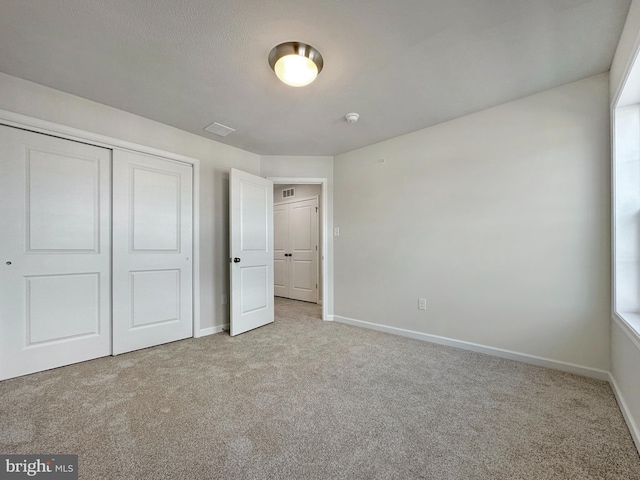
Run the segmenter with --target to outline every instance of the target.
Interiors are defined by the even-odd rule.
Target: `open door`
[[[273,183],[269,180],[231,168],[230,177],[230,279],[231,283],[230,294],[230,334],[233,336],[270,323],[274,321],[273,230]]]

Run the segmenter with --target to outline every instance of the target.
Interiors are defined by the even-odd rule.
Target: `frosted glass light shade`
[[[277,61],[274,68],[275,73],[279,79],[290,86],[299,87],[307,85],[317,78],[318,68],[309,58],[295,54],[284,56]]]
[[[296,42],[286,42],[275,47],[271,50],[268,60],[271,67],[274,71],[279,79],[288,85],[298,87],[307,85],[314,81],[317,76],[323,68],[323,59],[320,53],[314,48],[307,44]]]

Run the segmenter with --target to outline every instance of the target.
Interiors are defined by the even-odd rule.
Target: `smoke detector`
[[[348,113],[345,117],[346,121],[350,123],[355,123],[357,122],[359,118],[359,114],[357,113]]]

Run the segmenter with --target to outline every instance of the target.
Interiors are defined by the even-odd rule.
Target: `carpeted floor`
[[[392,335],[321,321],[318,306],[277,298],[275,323],[231,339],[227,333],[182,341],[115,357],[109,357],[6,381],[0,383],[0,453],[79,453],[81,479],[482,479],[640,479],[640,459],[608,384],[582,377]]]

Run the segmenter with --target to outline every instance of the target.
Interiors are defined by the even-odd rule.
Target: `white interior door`
[[[274,235],[275,239],[274,270],[274,295],[294,299],[317,303],[318,299],[318,202],[316,198],[274,205]]]
[[[289,291],[289,205],[285,204],[279,204],[274,206],[274,217],[273,221],[274,225],[274,296],[289,297]]]
[[[0,283],[0,380],[103,356],[111,354],[110,303],[110,150],[0,125],[0,236],[2,240],[2,251]]]
[[[273,186],[272,181],[231,168],[230,177],[230,257],[231,303],[230,334],[233,336],[267,324],[274,321],[274,284],[273,263],[274,259],[273,234]]]
[[[318,297],[317,273],[318,253],[318,238],[317,229],[318,225],[317,198],[289,204],[289,246],[290,250],[289,261],[289,298],[317,303]]]
[[[144,154],[115,150],[113,161],[113,353],[118,354],[193,336],[192,238],[193,232],[192,166]]]

